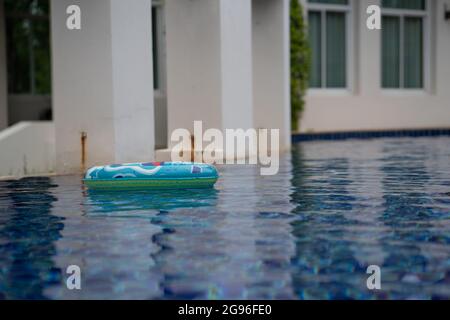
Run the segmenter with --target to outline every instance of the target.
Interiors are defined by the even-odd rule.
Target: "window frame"
[[[380,3],[382,19],[384,16],[399,18],[400,24],[400,33],[399,37],[400,41],[399,48],[400,52],[399,71],[399,87],[393,88],[387,88],[383,86],[383,79],[382,75],[383,71],[383,56],[382,35],[380,35],[380,87],[383,92],[391,93],[397,91],[405,93],[406,92],[417,93],[430,91],[430,71],[431,65],[430,60],[431,28],[430,24],[431,10],[431,1],[425,0],[425,9],[413,9],[391,8],[382,7]],[[404,74],[405,69],[404,62],[404,32],[405,18],[422,18],[422,53],[423,57],[422,66],[422,88],[409,88],[405,87]]]
[[[336,4],[316,3],[306,2],[307,9],[306,12],[306,16],[308,17],[309,12],[316,12],[320,13],[321,21],[321,48],[322,52],[321,57],[321,87],[311,87],[308,89],[309,93],[313,94],[317,93],[334,94],[340,95],[353,92],[354,90],[354,78],[353,74],[355,66],[354,65],[354,20],[353,16],[355,11],[355,0],[349,0],[347,5]],[[345,45],[346,49],[346,66],[345,70],[346,74],[346,83],[345,87],[340,88],[326,87],[326,60],[327,56],[326,37],[326,12],[336,12],[345,13],[345,26],[346,30],[345,33],[346,41]]]

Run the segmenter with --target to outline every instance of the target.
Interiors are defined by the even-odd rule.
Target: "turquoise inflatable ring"
[[[138,163],[116,164],[101,166],[96,166],[88,169],[83,180],[87,187],[91,189],[124,189],[137,188],[141,189],[180,188],[209,188],[213,187],[218,178],[218,173],[215,167],[209,164],[189,162],[151,162],[147,163]]]

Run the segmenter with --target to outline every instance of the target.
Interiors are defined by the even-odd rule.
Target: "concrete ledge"
[[[55,135],[53,122],[45,121],[40,122],[21,122],[6,129],[0,132],[0,177],[17,177],[41,174],[50,174],[54,172],[55,162]]]

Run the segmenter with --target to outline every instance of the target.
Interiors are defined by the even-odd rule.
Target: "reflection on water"
[[[430,195],[426,188],[433,183],[425,165],[429,156],[427,153],[429,149],[426,145],[421,145],[412,147],[403,141],[385,146],[382,170],[386,173],[383,179],[385,208],[380,220],[392,231],[384,237],[384,250],[389,253],[385,260],[386,269],[397,276],[387,283],[390,291],[394,292],[401,297],[405,297],[404,292],[414,292],[413,298],[442,297],[448,296],[450,276],[448,269],[449,256],[447,251],[447,263],[439,257],[440,244],[450,244],[450,234],[448,229],[440,227],[440,221],[449,221],[449,209],[443,211],[433,205],[434,199]],[[403,154],[401,150],[409,150],[408,154]],[[437,253],[437,257],[433,256]]]
[[[0,298],[15,299],[30,299],[34,298],[41,299],[45,298],[42,291],[45,287],[60,281],[60,269],[53,264],[52,257],[55,253],[54,242],[61,237],[61,231],[63,227],[62,218],[50,214],[52,204],[55,200],[50,191],[53,187],[49,178],[27,178],[16,181],[3,181],[1,185],[0,203],[0,259],[1,263],[0,280]]]
[[[345,158],[317,158],[305,159],[301,148],[294,149],[294,160],[297,164],[293,172],[294,200],[297,205],[295,211],[299,218],[293,222],[296,247],[296,254],[292,261],[294,268],[293,277],[297,295],[304,299],[342,299],[357,295],[362,289],[357,285],[365,271],[355,258],[352,248],[352,240],[347,238],[347,226],[359,224],[354,220],[352,212],[354,212],[353,204],[356,200],[350,189],[353,182],[349,174],[349,160]],[[323,283],[327,283],[327,290],[323,290]],[[345,277],[353,273],[352,277]]]
[[[366,141],[319,142],[301,145],[293,150],[294,167],[292,184],[295,189],[293,200],[297,205],[295,211],[298,217],[293,223],[296,242],[296,256],[292,259],[294,267],[293,278],[298,297],[308,299],[413,299],[450,298],[450,200],[444,195],[450,180],[450,163],[444,160],[450,157],[449,138],[437,139],[393,139]],[[366,277],[365,270],[371,264],[380,265],[382,272],[382,291],[370,291],[365,288]]]
[[[219,168],[221,177],[213,190],[116,191],[112,192],[85,190],[78,176],[27,179],[0,182],[0,298],[149,299],[252,299],[373,299],[450,298],[450,138],[404,138],[355,141],[323,142],[310,142],[295,146],[291,153],[282,156],[279,175],[261,177],[256,166],[223,166]],[[369,291],[366,286],[366,267],[372,264],[380,265],[382,272],[382,291]],[[82,290],[68,290],[65,285],[66,267],[73,264],[80,266],[82,273]]]
[[[85,207],[88,214],[93,216],[98,215],[108,215],[113,216],[122,215],[127,216],[127,212],[136,217],[140,215],[135,212],[140,211],[145,215],[152,211],[158,212],[173,210],[181,208],[199,208],[217,205],[217,190],[213,189],[192,189],[190,190],[154,190],[150,192],[145,190],[135,191],[112,191],[86,190],[87,198]]]

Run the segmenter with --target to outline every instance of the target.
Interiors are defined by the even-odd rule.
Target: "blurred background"
[[[281,134],[280,149],[290,149],[291,133],[322,133],[400,130],[447,129],[450,124],[449,91],[450,59],[450,0],[245,0],[241,1],[175,0],[158,1],[76,0],[0,0],[0,131],[0,147],[9,152],[2,152],[0,176],[51,172],[72,173],[94,164],[154,159],[166,161],[170,150],[170,134],[176,127],[192,130],[193,120],[202,120],[206,128],[279,128]],[[382,30],[372,30],[367,27],[369,5],[379,5]],[[65,10],[74,3],[80,7],[80,30],[69,30],[65,24],[72,15]]]

